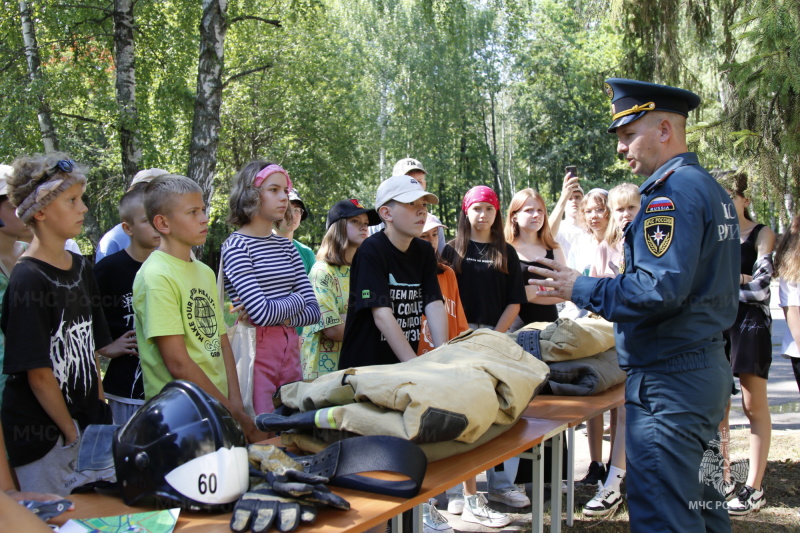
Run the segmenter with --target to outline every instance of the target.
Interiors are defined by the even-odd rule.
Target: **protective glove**
[[[264,484],[245,493],[237,502],[234,508],[230,524],[231,530],[235,532],[244,532],[248,529],[254,533],[262,533],[268,531],[274,524],[279,531],[286,532],[295,530],[301,522],[312,523],[316,517],[316,507],[312,504],[306,504],[293,498],[288,498],[273,491]]]
[[[248,453],[251,466],[251,476],[258,477],[266,480],[271,490],[280,495],[297,499],[305,503],[322,504],[347,511],[350,507],[348,502],[334,493],[325,485],[330,480],[323,476],[313,475],[305,472],[302,465],[291,458],[282,450],[272,445],[260,445],[256,444],[248,446]]]

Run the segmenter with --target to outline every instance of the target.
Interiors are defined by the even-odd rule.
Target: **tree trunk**
[[[19,1],[22,31],[29,74],[32,89],[39,102],[38,120],[45,153],[58,150],[58,141],[52,120],[49,106],[44,96],[39,54],[32,14],[32,8],[30,3],[23,0]]]
[[[203,11],[200,27],[201,40],[198,67],[197,91],[193,121],[188,170],[188,177],[197,182],[203,190],[204,199],[207,206],[213,193],[213,183],[221,125],[220,116],[222,97],[222,77],[224,62],[224,43],[227,26],[226,16],[227,0],[203,0]]]
[[[120,139],[122,169],[126,183],[130,183],[138,169],[142,154],[138,144],[138,113],[135,100],[135,56],[133,26],[134,22],[133,9],[133,0],[114,0],[114,36],[116,75],[116,97],[119,108],[118,126]]]

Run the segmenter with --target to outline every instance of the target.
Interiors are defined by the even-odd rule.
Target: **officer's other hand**
[[[570,300],[572,295],[575,279],[581,275],[577,270],[572,269],[553,260],[539,257],[534,259],[534,261],[547,266],[548,268],[535,267],[533,266],[528,267],[529,272],[545,277],[546,279],[533,279],[529,280],[529,284],[538,285],[547,289],[537,291],[537,296],[550,296],[562,298],[566,300]]]

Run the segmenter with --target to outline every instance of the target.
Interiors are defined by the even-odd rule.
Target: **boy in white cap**
[[[366,239],[354,256],[351,272],[351,285],[348,315],[356,318],[347,320],[340,359],[340,369],[351,367],[379,364],[390,364],[413,359],[417,352],[422,314],[426,314],[435,348],[447,339],[447,318],[436,274],[436,260],[432,247],[420,239],[427,217],[427,204],[439,202],[436,196],[426,192],[417,180],[409,176],[401,175],[384,180],[378,188],[376,202],[378,214],[385,224],[385,229]]]
[[[405,158],[398,161],[393,167],[392,176],[409,175],[418,181],[424,190],[427,190],[427,183],[426,181],[427,173],[421,162],[413,158]]]
[[[424,190],[427,190],[427,172],[420,161],[413,158],[405,158],[398,161],[393,167],[392,176],[396,176],[407,175],[412,177],[418,181]],[[446,243],[444,230],[444,226],[438,227],[438,240],[437,251],[441,253]],[[385,225],[381,224],[369,228],[370,235],[382,230]]]
[[[103,258],[126,248],[130,245],[130,238],[124,230],[121,222],[105,233],[98,243],[95,259],[96,264]],[[153,180],[157,176],[169,174],[166,170],[155,168],[149,168],[138,172],[134,177],[128,190],[129,192],[141,183],[146,184]]]

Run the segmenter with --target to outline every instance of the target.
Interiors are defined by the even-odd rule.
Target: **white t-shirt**
[[[800,307],[800,285],[795,282],[791,282],[781,279],[779,287],[779,300],[781,308],[790,307]],[[787,328],[782,345],[781,352],[784,356],[793,357],[800,357],[800,352],[790,330]]]
[[[566,219],[564,219],[559,226],[559,230],[555,237],[556,241],[560,244],[564,253],[564,257],[568,259],[571,248],[583,235],[587,235],[587,232],[583,229],[577,226]]]
[[[567,266],[579,271],[583,275],[589,275],[592,267],[595,261],[599,244],[590,233],[574,226],[580,232],[572,242],[569,254],[567,257]],[[573,302],[567,301],[559,312],[559,318],[568,318],[574,320],[587,316],[589,311],[578,308]]]

